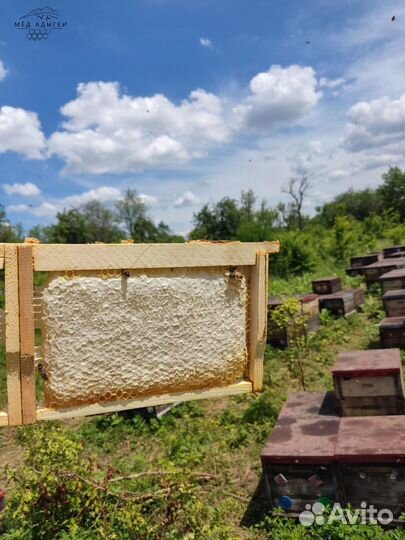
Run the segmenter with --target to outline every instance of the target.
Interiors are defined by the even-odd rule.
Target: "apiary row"
[[[384,293],[393,288],[405,288],[405,270],[400,270],[405,268],[405,246],[396,246],[384,249],[382,253],[373,253],[361,256],[353,257],[350,260],[351,267],[346,270],[347,275],[352,277],[359,276],[364,276],[368,289],[375,284],[381,284]]]
[[[349,276],[356,276],[360,275],[364,276],[368,288],[376,284],[380,284],[383,295],[383,304],[387,317],[381,322],[379,327],[381,343],[383,347],[390,348],[394,347],[405,348],[405,246],[401,245],[384,249],[382,253],[373,253],[357,257],[352,257],[350,261],[351,267],[346,271]]]
[[[364,303],[364,291],[360,288],[349,290],[342,290],[341,278],[337,277],[327,277],[312,281],[313,294],[303,294],[294,296],[301,302],[301,313],[306,319],[305,325],[297,325],[292,321],[284,327],[280,327],[273,321],[272,316],[273,311],[283,305],[283,300],[278,297],[270,297],[268,301],[268,325],[267,342],[273,346],[282,348],[286,347],[298,337],[316,331],[319,327],[320,320],[318,315],[322,309],[325,309],[335,316],[344,316],[354,312]]]
[[[363,501],[378,508],[390,509],[396,517],[405,511],[405,422],[401,364],[399,350],[376,350],[372,351],[359,351],[341,354],[332,370],[335,392],[319,393],[298,393],[290,395],[279,416],[277,424],[267,441],[261,455],[264,477],[272,506],[281,508],[293,515],[305,510],[306,505],[319,501],[324,503],[330,501],[359,508]]]

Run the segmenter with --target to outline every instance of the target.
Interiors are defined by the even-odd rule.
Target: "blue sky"
[[[310,174],[313,186],[306,208],[308,212],[345,189],[377,185],[388,165],[404,166],[405,107],[404,6],[400,0],[262,0],[191,0],[118,0],[57,1],[42,5],[31,2],[3,0],[0,30],[0,195],[11,222],[22,222],[25,228],[54,221],[56,212],[95,199],[112,206],[129,186],[143,195],[152,217],[166,221],[175,231],[184,233],[191,229],[192,214],[204,203],[216,201],[223,196],[238,197],[241,191],[251,188],[272,205],[283,199],[281,188],[291,176]],[[35,8],[54,8],[67,28],[52,31],[48,38],[36,42],[26,39],[27,30],[17,30],[13,23]]]

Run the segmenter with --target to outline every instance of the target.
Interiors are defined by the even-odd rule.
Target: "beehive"
[[[345,272],[349,277],[356,277],[361,276],[364,274],[364,270],[365,266],[357,266],[355,267],[347,268]]]
[[[312,281],[313,292],[320,295],[332,294],[342,290],[341,279],[335,276],[333,277],[327,277],[318,279]]]
[[[400,290],[393,290],[386,292],[383,296],[383,303],[384,307],[387,317],[405,317],[405,288]]]
[[[351,505],[356,508],[360,508],[361,503],[365,501],[368,506],[372,505],[379,509],[390,509],[397,518],[405,509],[405,416],[370,416],[359,418],[341,418],[335,453],[342,481],[343,503]]]
[[[405,317],[390,317],[383,319],[379,326],[381,343],[383,347],[388,348],[405,348]]]
[[[319,297],[319,310],[326,309],[333,315],[338,316],[344,316],[353,313],[358,307],[364,303],[364,291],[359,287],[358,289],[341,291],[330,295],[323,295]]]
[[[291,325],[285,328],[281,328],[271,319],[272,312],[283,304],[283,300],[279,297],[269,297],[268,304],[267,342],[274,347],[283,348],[288,347],[291,341],[300,336],[314,332],[318,329],[320,324],[319,313],[318,295],[314,294],[300,294],[294,296],[301,302],[302,314],[306,316],[307,320],[305,328],[297,328]]]
[[[339,399],[342,416],[368,416],[404,414],[404,398],[402,382],[402,371],[400,354],[398,349],[387,349],[385,350],[371,350],[340,353],[336,362],[332,369],[333,380],[336,394]]]
[[[391,256],[396,256],[399,254],[404,254],[401,256],[405,256],[405,245],[396,245],[398,246],[394,246],[383,249],[383,258],[387,258]]]
[[[385,259],[364,267],[363,272],[365,276],[368,288],[374,284],[379,284],[379,280],[382,275],[392,270],[405,267],[405,258],[401,257],[402,258],[389,259]]]
[[[351,257],[350,262],[351,268],[356,268],[363,267],[376,262],[380,261],[383,257],[382,253],[372,253],[365,255],[361,256]]]
[[[401,268],[392,270],[380,276],[380,281],[383,294],[388,291],[400,289],[405,289],[405,268]]]
[[[285,405],[277,423],[266,443],[261,455],[262,466],[267,490],[272,507],[280,507],[291,513],[298,513],[305,509],[305,504],[311,504],[321,497],[334,501],[339,501],[337,481],[334,460],[334,453],[340,418],[333,414],[337,408],[331,403],[325,405],[325,394],[292,394]]]

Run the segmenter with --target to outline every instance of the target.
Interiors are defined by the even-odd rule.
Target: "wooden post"
[[[32,245],[28,244],[20,245],[18,249],[19,273],[19,288],[20,310],[19,316],[20,330],[21,377],[21,386],[22,418],[24,424],[36,423],[36,399],[35,376],[34,358],[35,346],[35,340],[33,299],[33,268]]]
[[[5,297],[6,319],[6,354],[7,376],[8,412],[8,421],[11,426],[22,424],[21,393],[20,352],[19,306],[19,290],[18,267],[18,248],[16,244],[6,244],[5,249]]]
[[[256,264],[251,271],[251,278],[249,295],[249,349],[248,354],[249,360],[245,375],[253,383],[253,390],[257,391],[261,389],[263,380],[263,356],[266,343],[267,323],[268,256],[262,253],[258,253],[256,260]]]

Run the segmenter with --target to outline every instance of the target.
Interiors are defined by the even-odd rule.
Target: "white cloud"
[[[122,192],[117,188],[109,186],[103,186],[98,188],[89,190],[77,195],[73,195],[62,198],[58,200],[46,201],[38,206],[23,204],[9,205],[6,210],[11,213],[28,213],[38,217],[54,217],[57,213],[66,209],[77,208],[84,205],[89,202],[95,200],[105,204],[111,203],[117,201],[123,197]],[[158,204],[158,199],[154,196],[140,193],[139,197],[145,205],[152,206]]]
[[[157,168],[178,165],[194,158],[203,156],[209,148],[217,144],[227,142],[230,138],[230,130],[224,122],[222,104],[220,98],[201,89],[193,90],[187,98],[177,105],[159,93],[151,97],[132,97],[121,93],[118,83],[91,82],[87,84],[79,84],[77,98],[62,107],[60,112],[69,119],[63,123],[64,131],[56,132],[49,139],[50,153],[57,155],[66,161],[66,172],[100,174],[139,171],[146,167]]]
[[[18,195],[22,196],[31,197],[39,196],[41,193],[40,189],[34,184],[29,182],[23,184],[21,183],[7,184],[3,184],[2,187],[7,195]]]
[[[174,206],[177,207],[186,207],[195,206],[201,203],[200,202],[200,201],[192,191],[186,191],[179,197],[174,201]]]
[[[331,89],[335,89],[342,86],[346,82],[344,78],[330,79],[323,77],[321,77],[319,81],[319,86],[321,87],[325,87]]]
[[[16,108],[8,106],[4,106],[0,108],[0,154],[9,151],[13,151],[18,153],[27,158],[34,159],[44,159],[43,152],[45,148],[45,140],[37,114],[20,108]]]
[[[54,217],[59,210],[58,206],[48,202],[43,202],[42,204],[36,207],[33,207],[29,205],[23,204],[15,205],[11,205],[6,208],[7,212],[12,213],[29,213],[37,217]]]
[[[141,194],[138,195],[139,199],[143,202],[144,205],[149,206],[157,205],[158,201],[157,197],[141,193]]]
[[[313,174],[320,166],[319,159],[325,152],[321,141],[317,140],[314,140],[304,145],[299,145],[287,159],[291,164],[291,172],[293,176],[305,176]]]
[[[257,131],[269,131],[275,123],[284,122],[294,123],[311,111],[323,94],[316,90],[317,82],[314,70],[310,67],[303,67],[294,65],[284,68],[278,65],[273,65],[269,70],[258,74],[250,82],[250,88],[251,94],[239,105],[234,108],[234,113],[241,127],[245,127]]]
[[[339,179],[344,178],[350,175],[351,174],[350,171],[345,170],[341,169],[335,169],[330,172],[329,172],[328,176],[333,179]]]
[[[7,75],[8,74],[8,70],[5,68],[4,64],[0,59],[0,81],[4,79]]]
[[[212,46],[213,45],[211,40],[210,39],[205,37],[201,37],[199,40],[199,41],[201,45],[202,46],[207,48],[211,48]]]
[[[105,203],[115,201],[121,198],[121,193],[119,189],[113,187],[107,186],[102,186],[102,187],[84,192],[82,194],[69,196],[62,199],[59,204],[60,207],[68,208],[69,207],[78,207],[83,205],[91,201],[96,200],[102,203]]]
[[[366,102],[364,101],[356,104],[348,111],[348,118],[349,122],[346,129],[346,135],[343,143],[345,148],[350,151],[355,152],[374,147],[383,147],[404,139],[405,133],[405,93],[398,99],[392,100],[387,97],[383,97]]]

